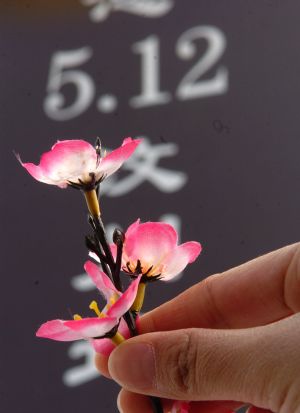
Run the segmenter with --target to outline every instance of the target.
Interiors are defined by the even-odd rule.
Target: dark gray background
[[[2,249],[0,392],[0,411],[19,413],[81,412],[88,410],[115,412],[116,386],[100,376],[73,387],[65,385],[62,378],[67,370],[86,365],[85,358],[72,359],[68,354],[70,344],[50,342],[36,339],[34,333],[41,322],[58,317],[69,317],[70,312],[84,312],[95,292],[77,292],[70,284],[72,277],[80,273],[87,256],[82,237],[89,231],[83,199],[75,190],[62,190],[35,182],[20,166],[13,155],[13,149],[21,154],[23,160],[37,162],[41,153],[49,149],[56,139],[83,138],[93,142],[98,134],[108,148],[117,147],[125,136],[147,136],[153,145],[175,142],[179,150],[176,156],[161,159],[159,165],[168,170],[184,172],[188,177],[187,185],[167,195],[147,180],[125,196],[114,197],[104,196],[102,203],[105,222],[117,222],[125,228],[139,216],[144,220],[156,220],[164,214],[175,214],[181,218],[181,236],[183,241],[199,240],[205,249],[198,261],[186,271],[182,280],[169,284],[154,284],[147,299],[146,309],[165,301],[209,274],[222,271],[256,256],[298,240],[299,214],[299,170],[300,28],[299,23],[300,5],[298,1],[176,0],[173,9],[164,16],[154,19],[117,12],[101,23],[92,22],[88,16],[89,9],[76,0],[44,2],[2,0],[0,4],[0,96]],[[87,111],[73,119],[59,122],[49,119],[43,110],[51,56],[59,50],[77,49],[85,46],[93,47],[93,57],[79,68],[91,75],[96,85],[96,97],[104,93],[112,93],[119,97],[118,110],[110,114],[100,113],[93,102]],[[224,54],[205,76],[212,78],[218,66],[225,66],[229,73],[229,88],[225,94],[184,101],[174,98],[174,92],[178,82],[196,60],[184,61],[177,58],[174,49],[178,37],[189,28],[202,25],[214,26],[222,31],[228,43]],[[173,100],[169,104],[141,109],[129,108],[128,98],[140,92],[140,56],[131,52],[131,45],[152,34],[160,37],[161,71],[161,89],[172,92]],[[76,97],[73,88],[64,88],[69,104]],[[205,52],[206,42],[198,42],[198,56]]]

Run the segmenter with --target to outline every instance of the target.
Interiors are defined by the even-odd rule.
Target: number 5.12
[[[44,102],[44,109],[47,115],[52,119],[59,121],[69,120],[78,116],[87,110],[92,103],[95,96],[95,83],[90,75],[77,68],[92,58],[92,50],[89,46],[74,50],[57,52],[52,56],[47,87],[47,95]],[[221,65],[217,66],[210,78],[202,78],[208,71],[213,69],[225,51],[226,45],[226,40],[224,35],[218,28],[210,26],[198,26],[184,32],[179,38],[176,44],[176,54],[180,59],[189,60],[195,58],[197,53],[196,41],[203,40],[208,44],[205,51],[181,79],[176,90],[176,97],[180,100],[185,100],[205,97],[225,93],[228,88],[228,69]],[[132,108],[142,108],[169,103],[171,99],[171,93],[160,90],[160,42],[158,36],[152,35],[132,45],[133,52],[141,55],[141,93],[137,96],[130,98],[129,103]],[[65,107],[65,100],[60,88],[68,83],[76,87],[76,98],[72,104]]]

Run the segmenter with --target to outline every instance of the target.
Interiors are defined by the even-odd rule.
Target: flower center
[[[102,318],[106,317],[106,311],[110,309],[116,302],[119,298],[118,294],[114,293],[112,293],[114,294],[110,297],[108,302],[103,311],[100,311],[100,310],[96,301],[94,300],[90,303],[89,308],[90,309],[96,313],[97,317]],[[80,320],[83,318],[78,314],[74,314],[73,318],[75,321]]]
[[[161,263],[162,259],[155,265],[151,265],[147,263],[142,263],[141,260],[137,260],[135,264],[135,262],[129,262],[129,260],[126,264],[126,268],[122,267],[124,271],[129,273],[135,275],[143,274],[144,276],[151,277],[156,277],[160,275],[162,273],[163,269],[163,265]]]
[[[114,305],[119,298],[118,294],[114,293],[113,294],[109,299],[109,302],[108,302],[103,312],[102,313],[99,309],[97,302],[94,300],[90,303],[89,308],[90,309],[94,311],[98,318],[104,318],[106,317],[106,313],[104,311],[106,311],[113,305]],[[119,322],[119,323],[108,332],[105,335],[97,337],[93,337],[93,339],[111,338],[112,342],[117,346],[125,340],[123,336],[118,332],[118,328],[120,321]],[[82,320],[82,317],[78,314],[74,314],[73,318],[75,321]]]
[[[107,316],[102,312],[99,309],[98,305],[96,301],[92,301],[89,306],[90,309],[94,311],[99,318],[102,318]],[[74,313],[73,318],[75,321],[80,320],[82,320],[82,316],[79,315],[79,314],[75,314]]]

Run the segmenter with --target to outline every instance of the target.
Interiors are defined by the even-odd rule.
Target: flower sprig
[[[39,164],[23,163],[19,155],[17,157],[22,166],[38,181],[63,188],[71,187],[81,191],[85,198],[88,210],[88,219],[93,233],[84,237],[89,254],[96,262],[87,261],[84,266],[85,270],[107,302],[101,311],[95,299],[90,303],[89,308],[95,315],[84,317],[75,313],[72,320],[55,319],[42,324],[37,331],[36,336],[59,341],[88,340],[96,352],[108,355],[118,345],[130,337],[138,334],[137,325],[145,297],[146,287],[149,283],[160,281],[169,281],[178,275],[190,263],[194,262],[202,250],[199,242],[191,241],[178,245],[178,236],[174,228],[169,224],[160,222],[151,222],[141,223],[139,219],[129,226],[125,233],[115,228],[112,245],[108,242],[103,222],[99,199],[101,192],[101,182],[119,169],[135,150],[142,140],[126,138],[120,147],[108,154],[103,153],[100,140],[98,138],[94,147],[84,140],[72,140],[58,141],[49,152],[43,153]],[[188,403],[174,402],[172,412],[188,413]],[[156,413],[163,413],[160,399],[151,398],[153,408]],[[125,291],[121,279],[121,274],[132,281]]]

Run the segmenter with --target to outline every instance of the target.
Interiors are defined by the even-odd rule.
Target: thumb
[[[299,345],[300,337],[300,314],[267,326],[246,329],[230,330],[189,329],[166,332],[149,333],[132,338],[115,349],[110,356],[108,367],[112,378],[129,391],[173,399],[190,400],[234,400],[252,404],[273,411],[296,411],[294,404],[298,401],[300,410],[300,381],[299,377],[300,361]],[[288,403],[287,410],[281,410],[283,403]]]

